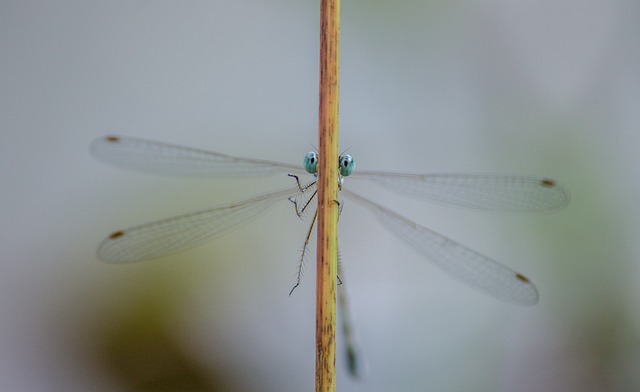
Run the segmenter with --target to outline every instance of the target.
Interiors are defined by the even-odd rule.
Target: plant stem
[[[317,246],[316,349],[316,392],[332,392],[336,390],[336,296],[337,274],[337,234],[338,212],[337,194],[338,189],[338,116],[339,78],[339,26],[340,4],[339,0],[321,0],[320,78],[319,127],[318,211]]]

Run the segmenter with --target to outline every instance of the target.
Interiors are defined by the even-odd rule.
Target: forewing
[[[371,180],[386,188],[395,192],[420,198],[479,210],[507,212],[549,212],[563,208],[568,202],[570,198],[568,191],[553,180],[546,178],[530,176],[482,174],[418,174],[379,172],[360,172],[354,173],[353,177]]]
[[[294,165],[270,161],[236,157],[204,150],[124,136],[106,136],[94,141],[91,146],[91,151],[96,158],[116,166],[153,173],[171,175],[224,177],[247,176],[258,176],[283,172],[304,173],[303,169]]]

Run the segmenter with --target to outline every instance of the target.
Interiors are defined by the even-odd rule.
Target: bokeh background
[[[285,176],[233,181],[160,177],[118,169],[96,161],[87,150],[92,139],[111,133],[142,137],[238,155],[296,163],[316,144],[317,111],[319,3],[299,1],[0,1],[0,212],[0,389],[4,391],[169,390],[220,391],[312,391],[314,375],[314,269],[312,257],[302,285],[289,297],[308,222],[298,220],[287,202],[279,203],[260,218],[207,245],[156,261],[120,266],[98,262],[94,250],[105,235],[117,229],[246,198],[291,184]],[[346,183],[370,197],[531,277],[542,295],[538,305],[524,308],[500,302],[453,280],[389,235],[366,210],[347,202],[341,218],[341,257],[357,336],[366,364],[366,375],[360,380],[349,379],[342,354],[338,359],[339,391],[640,391],[640,176],[638,152],[640,123],[640,3],[631,0],[443,1],[353,1],[342,4],[341,148],[354,156],[360,169],[423,172],[476,172],[537,174],[555,178],[571,189],[572,203],[560,213],[541,215],[486,214],[416,201],[364,184]]]

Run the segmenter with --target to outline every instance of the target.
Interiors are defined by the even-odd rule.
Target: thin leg
[[[313,230],[316,223],[317,217],[317,209],[316,211],[311,224],[307,233],[299,263],[298,267],[296,283],[289,293],[290,296],[295,289],[299,286],[301,281],[304,269],[304,265],[306,258],[308,247]]]
[[[295,197],[290,197],[288,200],[293,203],[297,215],[301,218],[306,211],[312,201],[315,197],[317,193],[317,189],[314,189],[314,191],[311,195],[307,197],[307,191],[316,184],[316,180],[307,185],[303,187],[300,183],[298,176],[289,174],[290,177],[295,178],[296,184],[299,190],[299,195]],[[306,199],[301,199],[302,203],[299,202],[300,195],[304,195]]]

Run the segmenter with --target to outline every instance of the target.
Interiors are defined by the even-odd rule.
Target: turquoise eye
[[[344,177],[351,175],[354,170],[356,165],[354,160],[353,159],[350,155],[343,155],[339,157],[339,165],[340,175]]]
[[[310,152],[305,156],[304,161],[304,167],[307,172],[311,174],[317,174],[318,156],[318,154],[314,152]]]

